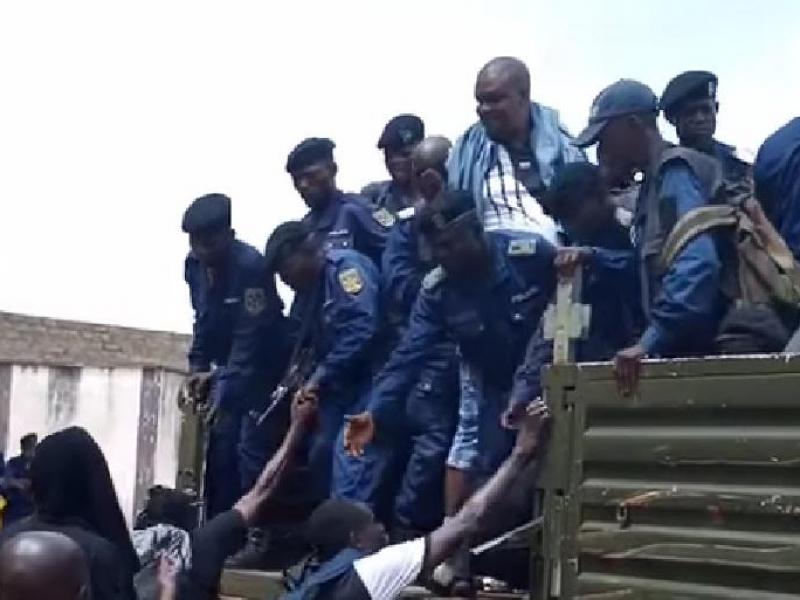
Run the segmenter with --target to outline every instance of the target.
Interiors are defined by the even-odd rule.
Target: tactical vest
[[[677,146],[668,146],[653,162],[651,167],[648,171],[639,201],[638,211],[644,214],[644,224],[638,244],[641,249],[641,262],[642,302],[645,313],[649,315],[652,299],[658,295],[660,284],[656,283],[665,274],[659,260],[666,240],[678,220],[676,205],[661,206],[659,193],[664,170],[666,166],[674,161],[681,161],[689,167],[699,182],[702,194],[708,202],[713,202],[721,196],[723,185],[722,170],[717,160],[693,149]],[[650,289],[653,283],[656,289]]]

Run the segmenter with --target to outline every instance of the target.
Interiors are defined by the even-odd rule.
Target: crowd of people
[[[215,593],[223,565],[269,568],[271,552],[286,561],[295,531],[281,526],[295,519],[312,555],[287,576],[287,598],[392,598],[415,579],[457,596],[472,592],[468,546],[491,529],[485,517],[493,513],[506,527],[530,519],[537,506],[536,473],[548,419],[541,372],[554,358],[546,311],[559,280],[581,271],[580,302],[591,309],[587,332],[575,345],[576,361],[613,361],[621,393],[634,393],[643,359],[797,350],[800,339],[800,268],[800,117],[765,140],[753,165],[714,137],[718,112],[716,75],[701,70],[678,74],[659,97],[644,83],[622,79],[602,90],[592,102],[587,127],[574,139],[561,125],[557,112],[532,100],[529,69],[518,59],[499,56],[480,69],[475,84],[478,120],[455,142],[427,134],[422,118],[407,113],[389,120],[378,140],[390,179],[366,185],[358,195],[338,189],[332,140],[307,138],[289,153],[285,169],[309,211],[302,219],[281,224],[270,235],[262,252],[235,238],[229,197],[212,193],[192,201],[181,222],[191,248],[184,268],[195,316],[185,397],[204,413],[208,427],[203,502],[206,524],[195,530],[185,493],[154,489],[131,541],[119,514],[97,503],[118,503],[99,487],[113,490],[87,434],[69,430],[44,439],[32,465],[33,516],[2,536],[11,540],[0,551],[0,580],[28,586],[23,558],[70,572],[73,599],[89,586],[100,597],[121,597],[101,590],[114,572],[118,594],[193,598]],[[59,479],[60,460],[77,460],[70,468],[103,475],[77,485]],[[61,444],[88,449],[71,459],[42,453]],[[660,113],[676,130],[679,145],[666,142],[657,127]],[[278,278],[295,293],[287,312],[276,289]],[[88,557],[87,568],[75,569],[75,543]],[[522,501],[510,507],[511,488],[525,488]],[[585,149],[596,145],[597,165],[587,159]],[[102,567],[113,551],[117,569]]]

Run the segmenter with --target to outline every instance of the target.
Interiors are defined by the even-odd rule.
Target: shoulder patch
[[[508,248],[508,256],[530,256],[535,255],[537,244],[535,239],[515,239],[509,241]]]
[[[397,219],[402,220],[407,220],[411,218],[415,215],[415,206],[409,206],[397,212]]]
[[[385,208],[380,208],[372,213],[373,218],[382,226],[385,228],[391,227],[395,222],[395,216]]]
[[[250,315],[257,316],[266,308],[266,294],[263,288],[246,288],[244,291],[244,305],[246,310]]]
[[[338,275],[339,282],[345,292],[351,295],[357,295],[363,288],[363,280],[359,271],[355,268],[349,268],[340,272]]]
[[[433,289],[446,278],[446,273],[441,266],[438,266],[426,274],[422,281],[422,288],[425,290],[431,290]]]

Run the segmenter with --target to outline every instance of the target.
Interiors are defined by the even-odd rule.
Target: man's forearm
[[[263,469],[252,489],[245,494],[236,504],[233,508],[239,511],[248,525],[255,519],[261,505],[271,498],[291,463],[294,455],[305,433],[305,427],[297,423],[292,423],[281,445]]]
[[[433,568],[449,557],[465,539],[478,530],[487,513],[498,505],[510,487],[534,457],[535,453],[522,453],[515,450],[504,462],[492,478],[471,497],[458,513],[431,534],[428,554],[426,558],[426,569]]]

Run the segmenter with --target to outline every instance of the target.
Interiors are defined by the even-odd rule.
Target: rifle
[[[287,398],[295,393],[311,375],[316,366],[313,349],[310,344],[305,346],[296,348],[286,373],[270,396],[270,400],[265,410],[260,413],[257,422],[260,426],[268,416]]]

